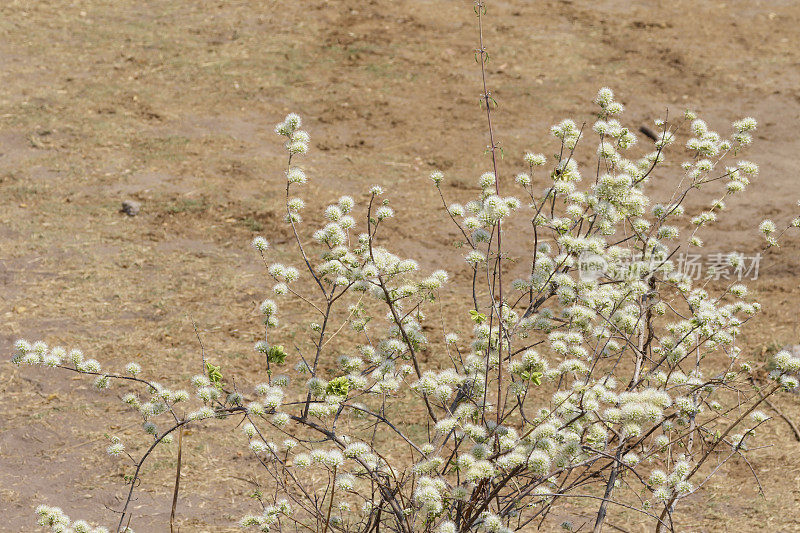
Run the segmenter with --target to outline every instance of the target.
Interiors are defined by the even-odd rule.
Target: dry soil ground
[[[278,257],[289,252],[288,235],[279,220],[283,157],[271,127],[289,111],[301,113],[312,136],[312,151],[306,159],[315,206],[339,194],[382,183],[407,224],[397,224],[391,236],[400,250],[431,266],[438,256],[453,254],[447,265],[458,270],[458,252],[447,250],[453,239],[426,176],[435,167],[448,173],[448,193],[462,197],[487,167],[485,128],[477,103],[476,27],[470,0],[303,0],[292,2],[261,0],[5,0],[0,7],[0,348],[5,359],[14,340],[21,337],[80,347],[112,366],[135,358],[161,379],[170,368],[187,378],[196,368],[198,349],[189,315],[197,322],[208,348],[233,373],[252,378],[258,367],[249,348],[259,332],[256,305],[269,290],[248,241],[259,232],[274,241]],[[750,158],[761,164],[761,175],[748,196],[731,203],[726,217],[705,236],[711,251],[755,252],[762,242],[754,226],[766,216],[783,223],[794,213],[800,193],[800,5],[793,1],[498,0],[490,2],[485,37],[493,55],[488,78],[499,103],[495,131],[503,146],[502,178],[508,186],[526,148],[550,153],[549,125],[566,116],[591,121],[590,99],[602,84],[615,88],[633,127],[691,106],[719,129],[747,113],[761,122]],[[97,394],[85,380],[3,363],[0,367],[0,531],[35,531],[31,507],[40,502],[60,505],[71,514],[111,524],[122,490],[122,468],[105,454],[104,432],[131,433],[137,422],[119,406],[115,391]],[[753,461],[766,493],[759,497],[747,464],[734,462],[682,515],[681,531],[800,531],[800,447],[783,424],[775,421],[762,437],[775,445],[755,453]],[[203,437],[188,435],[180,514],[182,531],[225,531],[247,508],[251,471],[230,423]],[[762,260],[760,278],[751,285],[766,310],[743,337],[748,354],[757,362],[778,345],[800,342],[798,321],[800,240],[795,233]],[[165,531],[175,456],[165,451],[157,459],[136,503],[138,531]],[[119,212],[120,202],[128,197],[142,202],[142,213],[132,219]],[[800,421],[800,398],[788,394],[776,403]],[[633,517],[621,516],[615,525],[626,531],[644,530]]]

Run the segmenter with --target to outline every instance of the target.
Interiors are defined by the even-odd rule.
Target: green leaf
[[[277,364],[284,364],[287,354],[284,349],[283,345],[274,345],[269,348],[267,354],[267,358],[270,363]]]
[[[486,316],[485,315],[474,310],[469,311],[472,321],[479,325],[485,322],[486,318]]]
[[[342,376],[334,379],[329,382],[326,387],[326,393],[330,395],[341,396],[347,396],[349,389],[350,384],[347,377]]]
[[[213,366],[210,362],[206,362],[206,369],[208,377],[211,382],[216,388],[221,389],[223,384],[222,379],[222,375],[220,371],[222,366]]]
[[[532,372],[524,371],[520,374],[523,379],[528,380],[536,386],[541,385],[541,379],[543,375],[541,372]]]

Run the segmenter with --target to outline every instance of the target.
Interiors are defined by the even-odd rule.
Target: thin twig
[[[331,511],[333,505],[336,480],[335,481],[337,468],[334,465],[333,472],[333,476],[332,474],[333,481],[331,484],[331,492],[329,506],[327,512],[324,529],[323,528],[323,533],[327,533],[329,527]]]
[[[178,431],[178,442],[177,461],[175,483],[172,504],[170,518],[170,532],[174,533],[174,521],[179,491],[182,456],[182,436],[184,431],[182,426]]]
[[[751,382],[755,385],[756,389],[759,394],[764,400],[768,407],[779,415],[789,426],[794,434],[796,440],[800,443],[800,431],[794,422],[767,398],[763,397],[761,393],[761,386],[755,379],[751,377]]]

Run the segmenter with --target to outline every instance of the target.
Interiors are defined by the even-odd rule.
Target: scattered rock
[[[122,206],[121,211],[128,215],[132,217],[137,215],[140,211],[141,205],[140,203],[132,200],[126,200],[122,202]]]

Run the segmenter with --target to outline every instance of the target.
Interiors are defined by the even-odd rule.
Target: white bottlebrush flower
[[[101,370],[101,366],[99,362],[93,359],[88,360],[84,361],[78,366],[78,370],[82,372],[93,373],[99,373]]]
[[[289,422],[291,418],[289,414],[285,413],[276,413],[272,418],[272,423],[277,427],[282,428],[286,426]]]
[[[260,236],[256,236],[252,241],[251,245],[255,249],[260,252],[266,251],[269,247],[269,243],[264,237]]]
[[[438,528],[437,533],[457,533],[457,529],[455,523],[448,520],[441,523]]]
[[[331,450],[327,452],[327,453],[323,461],[325,465],[331,468],[337,468],[341,466],[344,462],[344,455],[338,450]]]
[[[92,533],[93,528],[89,524],[89,523],[83,520],[77,520],[72,522],[71,526],[73,533]]]
[[[192,377],[191,383],[197,388],[206,387],[210,385],[210,381],[207,376],[199,374]]]
[[[773,363],[775,367],[782,372],[796,372],[800,371],[800,358],[793,357],[788,351],[782,350],[773,357]]]
[[[747,117],[736,121],[733,124],[733,128],[739,133],[744,133],[755,130],[757,126],[757,121],[752,117]]]
[[[249,447],[252,452],[259,455],[264,453],[268,450],[268,446],[260,440],[253,440],[249,442]]]
[[[116,457],[124,453],[125,447],[121,442],[115,442],[107,447],[107,453],[112,456]]]
[[[291,198],[287,203],[287,207],[289,211],[296,212],[302,210],[305,206],[305,202],[300,198]],[[260,251],[264,251],[260,248],[255,246],[255,238],[254,241],[254,247]],[[257,236],[256,239],[260,239]],[[263,241],[266,242],[266,240]]]
[[[606,107],[614,101],[614,95],[612,89],[606,87],[602,87],[598,92],[594,100],[595,103],[604,108]]]
[[[662,470],[657,469],[651,472],[648,482],[653,486],[659,486],[664,484],[667,482],[668,478],[667,474]]]
[[[307,182],[307,178],[305,173],[301,169],[294,167],[287,172],[287,180],[289,184],[303,184]]]
[[[524,159],[526,163],[532,166],[542,166],[546,164],[547,160],[546,156],[543,154],[536,154],[528,152],[524,155]]]
[[[340,220],[343,215],[342,211],[339,206],[335,205],[330,205],[325,209],[324,214],[325,218],[331,221],[335,222]]]
[[[376,210],[375,214],[378,220],[382,220],[384,219],[393,217],[394,213],[393,209],[388,206],[381,206]]]
[[[465,476],[468,481],[475,482],[484,479],[493,478],[496,474],[496,469],[489,460],[479,460],[472,464],[467,471]]]
[[[466,259],[467,263],[475,266],[486,261],[486,256],[482,253],[476,250],[472,250],[467,254]]]
[[[456,426],[458,422],[456,418],[443,418],[437,422],[435,427],[437,432],[441,434],[446,434],[453,430]]]
[[[483,527],[487,532],[492,533],[500,533],[503,527],[502,519],[498,516],[491,513],[486,513],[483,517]]]
[[[56,354],[50,353],[45,356],[42,360],[42,364],[49,367],[53,368],[57,367],[63,363],[62,358]]]
[[[290,113],[286,115],[282,124],[287,128],[290,133],[294,132],[296,130],[301,127],[302,123],[301,117],[295,113]]]
[[[452,216],[457,217],[463,216],[465,212],[464,208],[461,204],[453,203],[448,206],[448,211]]]
[[[624,108],[623,104],[615,101],[607,105],[605,109],[610,116],[619,115],[624,112]]]
[[[190,396],[188,392],[184,390],[178,390],[173,393],[172,398],[173,402],[175,403],[184,402],[188,400]]]
[[[671,490],[668,487],[662,486],[655,489],[653,493],[655,499],[662,502],[666,502],[671,498],[672,494]]]
[[[288,288],[287,284],[283,283],[277,283],[273,288],[273,292],[277,295],[281,296],[287,294],[288,290]]]
[[[484,189],[491,188],[495,187],[496,183],[496,178],[493,172],[486,172],[479,177],[478,183],[480,187]]]
[[[307,143],[300,140],[295,141],[291,141],[287,143],[286,147],[288,151],[292,154],[303,154],[307,153],[309,148]]]
[[[31,351],[35,352],[41,355],[43,355],[47,352],[48,348],[48,345],[43,341],[35,341],[31,347]]]
[[[293,462],[293,465],[298,468],[305,468],[311,465],[311,457],[306,453],[301,453],[296,455]]]
[[[277,304],[272,300],[268,299],[263,301],[259,309],[260,309],[261,313],[268,317],[274,315],[277,311]]]
[[[80,365],[83,361],[83,353],[79,350],[69,350],[69,360],[73,362],[71,363],[76,366]]]
[[[371,453],[371,449],[369,445],[363,442],[355,442],[350,444],[343,450],[343,454],[345,457],[363,459]]]
[[[337,489],[347,491],[352,491],[355,487],[355,479],[352,475],[346,474],[342,474],[337,476],[335,481]]]
[[[263,416],[266,412],[265,408],[261,403],[257,402],[250,402],[246,407],[248,413],[254,416]]]
[[[684,496],[693,492],[694,488],[690,482],[684,480],[678,482],[675,486],[675,492],[680,495]]]

